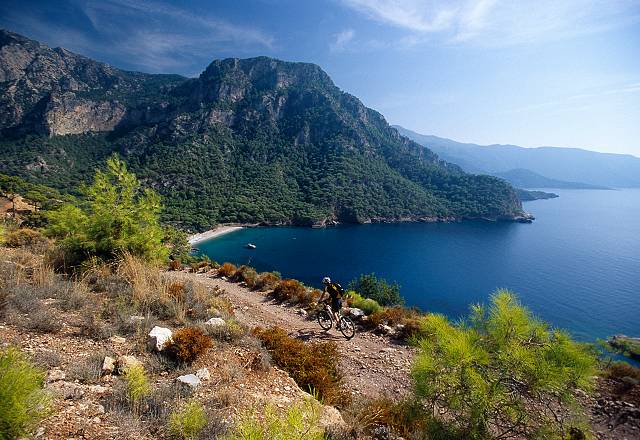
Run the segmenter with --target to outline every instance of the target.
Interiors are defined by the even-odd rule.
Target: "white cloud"
[[[490,45],[504,45],[553,40],[600,31],[640,21],[640,3],[636,0],[429,0],[339,0],[346,6],[375,21],[404,30],[409,34],[400,45],[409,46],[436,39],[449,43],[471,42]]]
[[[333,52],[339,52],[344,51],[347,45],[352,41],[355,36],[355,31],[352,29],[346,29],[334,35],[334,39],[330,46],[330,50]]]

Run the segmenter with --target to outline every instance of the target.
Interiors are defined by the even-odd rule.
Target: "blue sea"
[[[319,229],[289,227],[244,229],[199,244],[197,248],[214,260],[250,265],[261,271],[277,270],[284,276],[298,279],[309,285],[319,286],[323,276],[329,276],[345,286],[359,274],[374,272],[379,276],[399,283],[407,305],[416,306],[423,310],[443,313],[454,319],[468,313],[469,303],[487,303],[490,293],[501,287],[513,290],[534,313],[555,326],[569,330],[577,339],[590,341],[619,333],[640,336],[640,189],[618,190],[551,190],[559,194],[559,198],[524,203],[525,209],[537,217],[532,224],[476,222],[444,224],[405,223],[399,224],[348,225]],[[244,249],[248,242],[258,246],[255,250]]]

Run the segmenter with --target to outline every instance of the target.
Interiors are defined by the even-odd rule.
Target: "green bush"
[[[550,412],[559,402],[572,403],[575,388],[589,389],[595,370],[596,360],[591,350],[583,345],[573,342],[567,334],[561,331],[549,329],[547,325],[533,317],[529,311],[520,304],[510,291],[500,290],[492,295],[490,307],[474,306],[468,320],[460,325],[453,325],[442,315],[427,315],[424,319],[424,334],[429,335],[419,341],[419,353],[414,362],[412,373],[416,394],[433,414],[438,414],[442,422],[448,423],[471,440],[510,435],[531,438],[567,438],[569,430],[577,425],[569,410]]]
[[[34,366],[23,353],[16,348],[11,347],[0,351],[0,440],[17,438],[26,435],[36,426],[39,421],[49,413],[51,400],[50,395],[43,390],[45,373]]]
[[[370,315],[374,313],[382,311],[382,307],[374,300],[369,298],[364,298],[355,291],[351,291],[349,294],[349,298],[350,306],[356,308],[363,310],[366,315]]]
[[[207,424],[207,418],[203,406],[195,400],[188,402],[180,409],[172,412],[169,417],[168,427],[169,431],[172,436],[186,440],[196,439]]]
[[[126,384],[127,397],[128,397],[131,408],[134,414],[139,414],[141,399],[147,396],[151,393],[151,386],[146,372],[144,368],[141,364],[134,364],[127,368],[124,373],[124,377]]]
[[[226,438],[229,440],[287,440],[291,439],[322,440],[326,438],[322,429],[318,426],[320,411],[316,404],[310,399],[303,404],[297,404],[290,407],[285,413],[281,414],[271,406],[266,406],[264,421],[258,421],[253,413],[245,414],[235,428],[235,432]]]
[[[129,253],[143,258],[148,261],[157,262],[166,260],[169,250],[163,243],[164,233],[159,224],[158,216],[161,209],[160,197],[149,189],[142,190],[141,185],[134,174],[128,171],[124,162],[115,155],[106,162],[106,170],[97,170],[93,184],[84,189],[86,202],[78,206],[67,204],[50,213],[47,234],[58,239],[59,245],[64,249],[71,266],[76,266],[93,256],[105,261],[113,260],[123,253]]]
[[[358,278],[350,282],[349,289],[355,291],[363,297],[375,300],[379,305],[386,306],[394,306],[403,304],[404,301],[400,294],[400,287],[397,283],[389,284],[385,279],[377,278],[375,274],[371,273],[372,274],[363,274]]]

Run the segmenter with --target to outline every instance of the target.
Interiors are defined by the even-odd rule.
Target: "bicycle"
[[[354,337],[356,331],[354,322],[347,316],[343,316],[340,312],[340,316],[337,322],[335,322],[335,318],[330,305],[328,302],[323,302],[324,305],[318,313],[317,318],[318,322],[322,329],[326,331],[330,330],[335,323],[336,327],[343,335],[348,340]]]

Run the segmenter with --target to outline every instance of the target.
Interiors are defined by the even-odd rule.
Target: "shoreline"
[[[189,236],[187,240],[192,246],[201,242],[221,236],[244,228],[243,226],[220,226],[213,229],[200,233]]]

